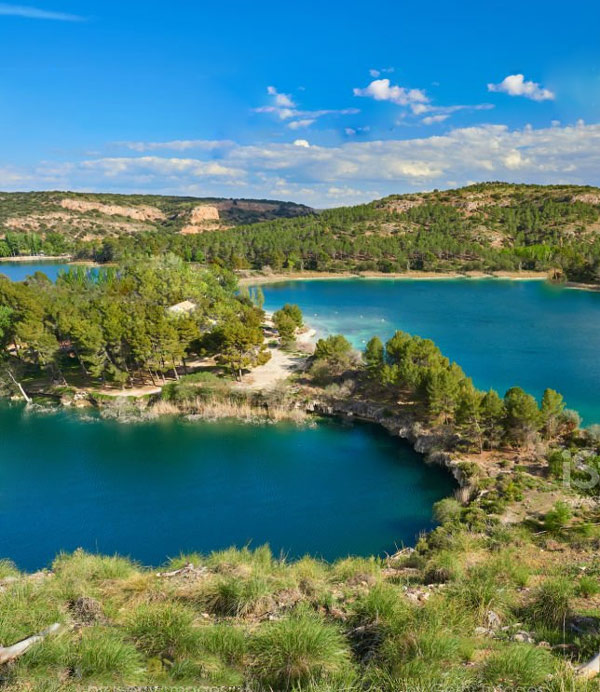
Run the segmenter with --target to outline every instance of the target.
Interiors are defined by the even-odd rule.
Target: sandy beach
[[[261,285],[298,280],[329,280],[358,279],[419,280],[476,279],[484,279],[493,278],[515,280],[548,280],[547,272],[524,271],[520,272],[492,272],[488,273],[479,271],[465,272],[451,272],[445,273],[417,271],[398,273],[386,273],[370,271],[352,273],[348,272],[319,272],[307,271],[305,272],[297,272],[265,274],[257,274],[250,276],[240,276],[239,281],[240,285]]]

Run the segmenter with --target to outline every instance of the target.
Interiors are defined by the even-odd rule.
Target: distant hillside
[[[309,207],[293,203],[269,200],[204,198],[151,195],[131,195],[61,192],[0,193],[0,237],[12,233],[57,233],[65,236],[71,241],[113,237],[143,232],[162,230],[175,233],[193,234],[209,230],[220,230],[241,224],[249,224],[273,219],[294,217],[313,213]]]
[[[185,247],[170,245],[171,249],[202,261],[229,260],[237,268],[261,268],[330,271],[354,270],[392,272],[416,270],[441,272],[463,270],[554,270],[557,275],[584,281],[600,282],[600,188],[578,186],[546,186],[485,183],[454,190],[390,196],[368,204],[328,210],[314,216],[272,221],[241,227],[218,234],[209,232],[186,240]]]
[[[0,229],[4,229],[5,241],[0,240],[0,254],[33,254],[40,249],[47,254],[66,250],[85,260],[110,261],[126,254],[160,254],[170,251],[192,261],[220,263],[230,268],[287,270],[403,272],[409,270],[442,272],[470,270],[490,271],[549,270],[557,277],[600,284],[600,188],[570,185],[550,186],[483,183],[459,189],[390,196],[367,204],[315,212],[306,206],[263,200],[230,200],[131,195],[53,193],[0,194]]]

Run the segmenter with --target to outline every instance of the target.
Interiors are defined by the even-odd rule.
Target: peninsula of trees
[[[254,302],[248,294],[237,295],[237,281],[228,271],[217,269],[198,270],[173,255],[141,263],[131,263],[90,272],[80,267],[62,273],[54,284],[41,272],[24,282],[13,282],[0,276],[0,382],[11,391],[16,385],[26,396],[22,382],[70,386],[108,385],[133,387],[148,384],[165,384],[165,376],[176,379],[187,372],[188,359],[208,355],[238,378],[243,370],[266,362],[269,358],[261,326],[264,318],[260,291],[253,292]]]

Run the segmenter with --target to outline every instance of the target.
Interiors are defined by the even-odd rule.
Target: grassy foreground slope
[[[12,643],[57,621],[62,629],[1,670],[4,690],[75,690],[97,685],[206,685],[245,685],[252,690],[480,690],[485,689],[588,690],[599,689],[577,676],[572,663],[589,660],[598,650],[598,559],[591,547],[585,550],[572,539],[538,536],[524,527],[497,527],[488,533],[468,530],[457,517],[444,516],[444,528],[434,538],[387,560],[350,558],[327,564],[309,557],[290,563],[273,557],[268,548],[229,550],[205,556],[192,555],[175,559],[160,572],[139,567],[124,558],[94,556],[81,552],[57,557],[50,571],[27,576],[16,573],[7,563],[0,566],[0,641]]]

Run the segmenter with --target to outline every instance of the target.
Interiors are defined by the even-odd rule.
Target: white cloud
[[[311,126],[320,118],[331,115],[336,116],[354,114],[361,112],[357,108],[337,109],[303,110],[298,108],[289,94],[283,94],[278,92],[275,87],[269,86],[266,91],[272,100],[272,104],[258,107],[252,109],[255,113],[268,114],[272,114],[281,121],[294,120],[286,125],[288,128],[294,130]]]
[[[303,119],[290,122],[287,126],[288,128],[293,130],[310,127],[317,120],[314,118],[309,118],[307,119]]]
[[[274,102],[276,107],[283,108],[294,108],[296,104],[294,102],[289,94],[279,93],[274,86],[267,86],[267,92],[269,95],[274,97]]]
[[[271,142],[248,145],[233,144],[217,151],[199,146],[195,158],[153,155],[90,157],[82,161],[44,162],[32,167],[0,170],[0,187],[7,189],[76,189],[214,196],[233,196],[256,197],[273,196],[272,190],[280,190],[280,196],[318,206],[365,201],[377,195],[445,187],[450,180],[456,186],[484,180],[506,180],[514,182],[600,184],[600,124],[579,123],[568,126],[554,125],[538,129],[531,127],[514,130],[502,125],[489,125],[454,129],[442,135],[372,141],[351,139],[334,146],[320,146],[302,138],[288,143]]]
[[[389,101],[398,105],[405,106],[416,103],[428,103],[429,99],[423,90],[417,89],[411,89],[391,84],[388,78],[373,80],[366,88],[354,88],[353,92],[355,96],[372,98],[377,101]]]
[[[506,77],[503,81],[498,84],[490,83],[487,86],[489,92],[500,92],[505,93],[511,96],[521,96],[536,101],[555,100],[555,95],[551,90],[541,87],[540,84],[532,81],[525,81],[524,74],[514,74]]]
[[[381,74],[387,73],[391,73],[395,72],[393,67],[388,67],[386,68],[374,69],[370,69],[369,72],[370,76],[374,78],[377,78],[381,76]]]
[[[84,17],[67,13],[53,11],[27,6],[16,5],[7,3],[0,3],[0,15],[5,16],[16,16],[25,18],[73,22],[85,21]]]
[[[438,106],[433,104],[423,89],[410,89],[392,84],[388,78],[374,80],[365,88],[354,88],[353,92],[355,96],[368,97],[378,101],[387,101],[409,109],[399,115],[401,119],[411,114],[416,117],[431,114],[420,121],[427,125],[443,122],[448,119],[449,115],[462,110],[485,110],[493,108],[493,104]],[[396,124],[405,124],[397,121]]]
[[[364,126],[360,127],[348,127],[344,128],[344,131],[347,136],[353,136],[361,134],[367,134],[370,130],[370,126]]]
[[[160,142],[128,141],[114,142],[115,146],[139,152],[162,150],[182,151],[189,150],[212,151],[232,146],[235,144],[230,140],[170,140],[172,141]]]
[[[451,116],[448,114],[440,114],[423,118],[421,122],[426,125],[430,125],[443,122]]]
[[[87,160],[80,163],[80,168],[84,170],[97,171],[107,177],[115,177],[125,174],[133,173],[139,175],[146,176],[150,175],[175,176],[188,175],[194,177],[239,177],[244,175],[244,169],[230,167],[215,161],[204,161],[199,159],[169,158],[154,156],[145,156],[143,157],[110,157],[98,159]]]

